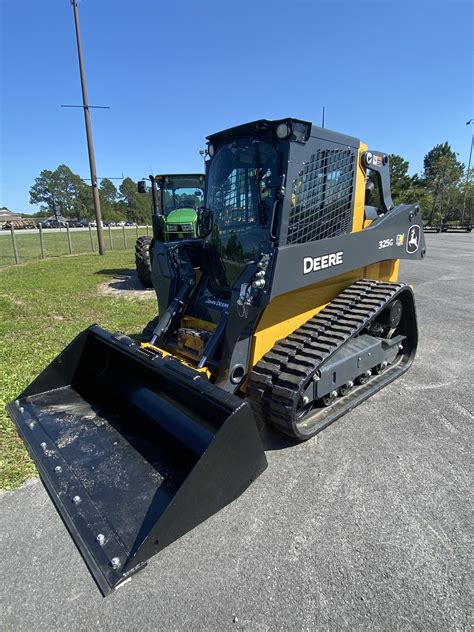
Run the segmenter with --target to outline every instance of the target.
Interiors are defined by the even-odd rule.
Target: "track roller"
[[[340,396],[344,396],[348,394],[351,391],[354,386],[354,381],[350,379],[347,383],[339,387],[339,392]]]
[[[366,384],[368,382],[372,375],[372,370],[368,369],[367,371],[360,375],[357,379],[357,383],[360,385]]]
[[[330,406],[336,399],[338,395],[338,391],[339,390],[335,389],[331,391],[326,395],[321,398],[321,401],[324,406]]]

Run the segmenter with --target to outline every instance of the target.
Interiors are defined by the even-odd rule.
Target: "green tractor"
[[[205,176],[201,174],[171,174],[165,175],[149,176],[151,184],[153,207],[153,234],[166,242],[196,238],[196,233],[197,210],[202,204],[204,192]],[[143,236],[137,239],[135,249],[135,259],[138,278],[144,287],[153,288],[151,277],[151,250],[153,246],[153,237]],[[147,190],[147,183],[145,179],[138,182],[138,191],[144,194]]]

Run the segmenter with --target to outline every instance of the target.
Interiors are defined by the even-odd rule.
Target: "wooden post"
[[[92,234],[92,228],[89,222],[89,230],[91,245],[92,250],[94,253],[94,246]]]
[[[147,224],[146,226],[146,236],[150,235],[149,234],[149,228]]]
[[[67,222],[66,225],[67,234],[68,246],[69,254],[72,254],[72,247],[70,231],[69,222]]]
[[[44,259],[45,257],[44,246],[43,231],[41,223],[40,222],[38,226],[39,230],[40,248],[41,254],[41,258]]]
[[[136,229],[136,236],[138,240],[139,234],[139,229],[138,224],[137,222]]]
[[[110,250],[113,250],[113,246],[112,231],[110,224],[108,228],[109,236]]]
[[[13,250],[16,264],[20,264],[20,260],[16,242],[15,233],[13,224],[10,225],[10,226],[12,241]]]
[[[123,226],[123,236],[124,248],[127,249],[127,243],[125,230],[125,226]]]

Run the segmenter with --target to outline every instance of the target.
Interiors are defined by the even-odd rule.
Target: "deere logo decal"
[[[304,257],[303,262],[303,273],[307,274],[311,272],[321,270],[342,264],[343,262],[343,250],[338,252],[329,254],[317,257]]]
[[[407,253],[412,254],[418,250],[420,241],[421,229],[419,225],[412,225],[408,230],[407,234],[406,249]]]

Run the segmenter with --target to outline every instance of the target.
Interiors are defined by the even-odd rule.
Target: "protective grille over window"
[[[253,223],[257,221],[257,209],[255,203],[255,195],[253,195],[252,187],[256,188],[256,171],[243,168],[236,168],[229,174],[221,191],[215,194],[215,202],[217,209],[217,214],[221,223],[225,226]]]
[[[353,151],[349,149],[321,149],[316,152],[304,166],[302,175],[294,183],[292,193],[292,207],[290,212],[287,243],[291,244],[308,242],[335,236],[349,231],[351,226],[352,210],[352,201],[354,186],[354,169],[355,157]]]

